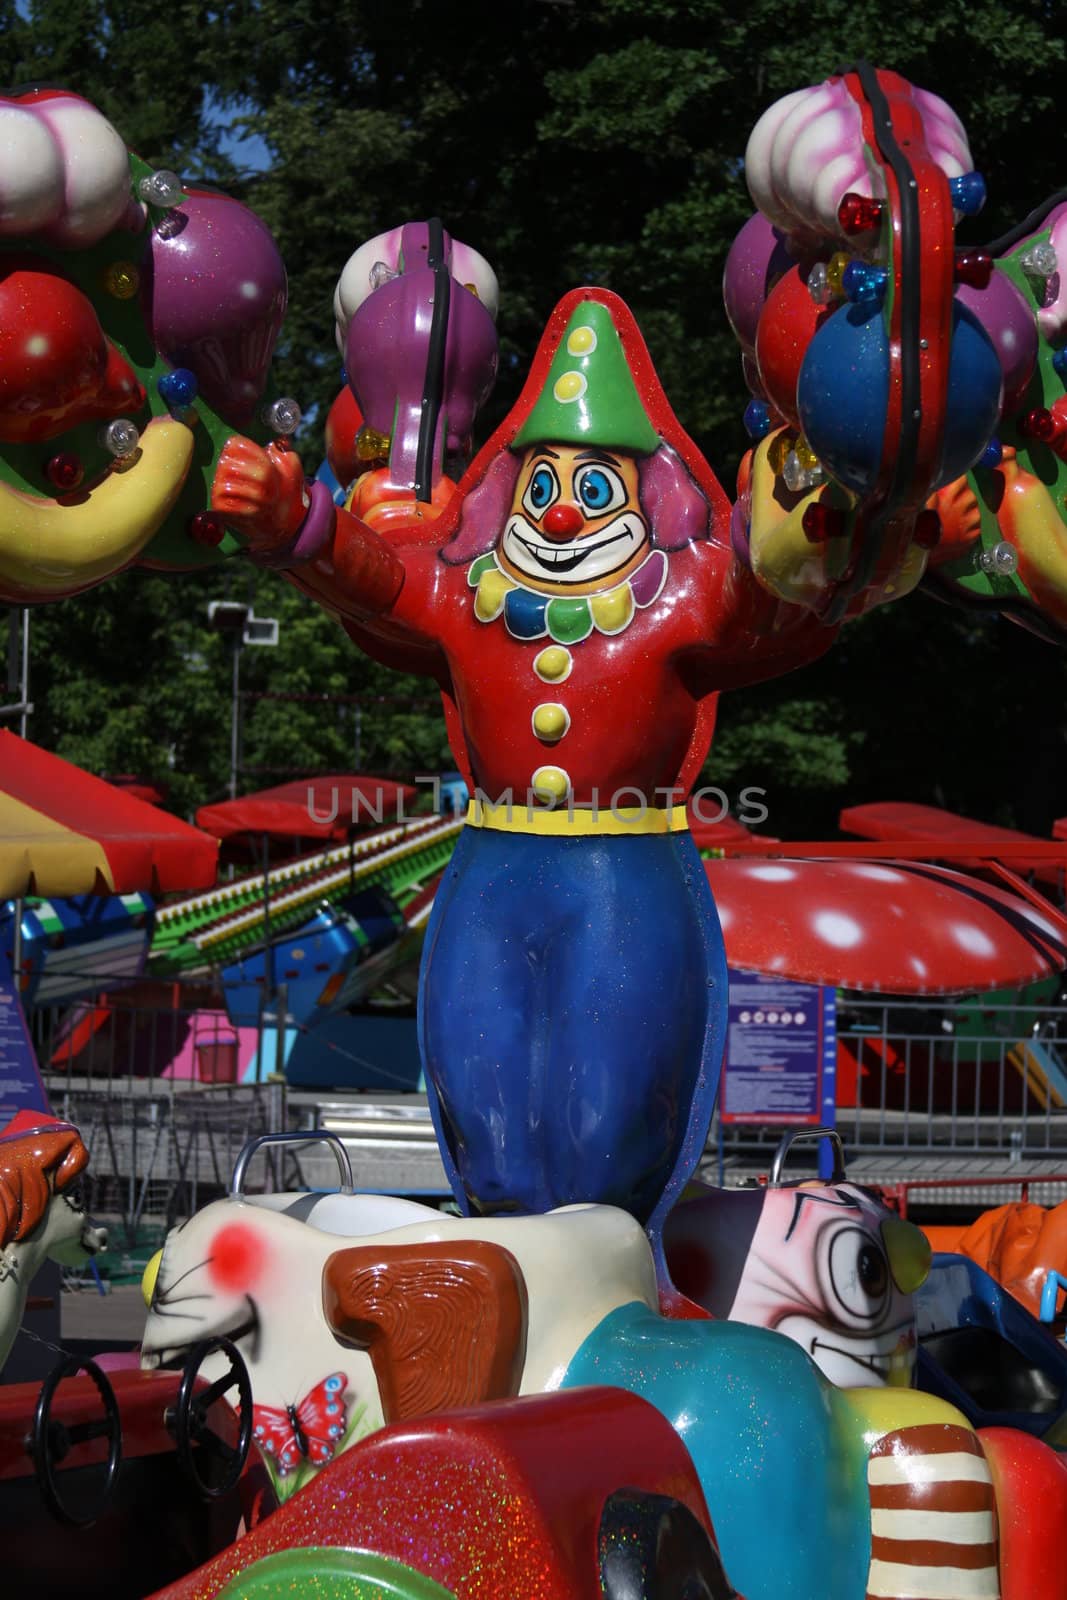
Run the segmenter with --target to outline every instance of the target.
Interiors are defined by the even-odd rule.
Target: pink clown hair
[[[663,443],[655,453],[639,461],[639,500],[650,527],[652,546],[668,551],[679,550],[692,541],[709,537],[710,511],[708,503],[677,453]],[[452,565],[463,565],[494,548],[506,522],[521,464],[520,457],[505,449],[494,459],[480,484],[466,496],[456,534],[441,552],[442,559]]]

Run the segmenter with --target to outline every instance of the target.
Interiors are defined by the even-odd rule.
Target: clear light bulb
[[[161,209],[169,209],[179,204],[184,195],[183,183],[178,175],[167,169],[159,169],[140,179],[138,186],[138,195],[146,203]]]
[[[265,420],[268,427],[275,435],[289,436],[295,433],[300,424],[302,414],[299,404],[292,397],[282,397],[273,401],[265,410]]]
[[[118,418],[113,420],[100,430],[99,437],[100,444],[117,459],[123,459],[133,454],[139,446],[140,433],[138,427],[132,420],[125,418]]]

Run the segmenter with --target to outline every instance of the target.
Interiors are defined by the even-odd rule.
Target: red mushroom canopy
[[[1067,966],[1067,923],[1050,905],[1041,911],[1016,894],[951,870],[919,862],[853,860],[746,859],[707,860],[705,866],[719,912],[729,963],[734,967],[846,988],[897,994],[971,993],[1021,985],[1053,974]]]

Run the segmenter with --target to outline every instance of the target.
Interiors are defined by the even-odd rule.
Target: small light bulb
[[[818,262],[812,266],[807,279],[807,287],[812,299],[816,305],[827,305],[835,298],[828,281],[827,267],[826,263]]]
[[[765,401],[753,398],[748,404],[744,413],[743,421],[747,434],[756,443],[767,435],[770,430],[771,423],[769,407]]]
[[[984,206],[987,196],[986,182],[982,174],[975,170],[949,179],[949,187],[953,208],[964,216],[973,216],[978,214]]]
[[[1046,280],[1054,275],[1058,269],[1057,255],[1053,246],[1047,242],[1033,244],[1019,259],[1019,265],[1028,278],[1036,280]]]
[[[173,410],[180,411],[190,406],[198,394],[198,383],[195,373],[189,369],[179,367],[161,376],[157,381],[157,388],[164,402]]]
[[[137,426],[131,419],[119,418],[113,420],[100,430],[99,439],[100,445],[117,459],[123,459],[132,455],[138,449],[140,434]]]
[[[161,209],[170,209],[179,204],[184,195],[182,181],[178,175],[167,169],[159,169],[140,179],[137,187],[139,197],[146,203]]]
[[[288,436],[296,433],[301,421],[301,410],[298,403],[290,397],[282,397],[272,402],[265,410],[264,417],[267,426],[275,435]]]
[[[396,278],[399,274],[386,263],[382,261],[376,261],[370,269],[369,280],[372,291],[376,290],[388,282]]]
[[[121,260],[110,263],[102,275],[102,282],[105,292],[113,298],[123,301],[131,299],[137,294],[140,284],[140,275],[136,266],[129,261]]]
[[[982,551],[978,558],[978,565],[981,570],[992,576],[1009,576],[1015,573],[1018,563],[1016,549],[1008,541],[1001,541],[988,549]]]

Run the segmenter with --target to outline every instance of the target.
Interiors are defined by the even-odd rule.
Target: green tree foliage
[[[312,417],[299,440],[309,466],[320,459],[322,418],[340,383],[330,306],[336,274],[359,241],[408,217],[439,213],[456,235],[485,251],[501,277],[502,378],[484,422],[487,430],[514,401],[543,323],[559,295],[583,280],[613,287],[633,306],[674,407],[729,489],[744,442],[739,419],[746,397],[718,289],[728,242],[751,209],[742,175],[746,135],[761,110],[777,97],[863,55],[941,93],[963,117],[992,198],[970,237],[992,237],[1067,179],[1058,127],[1066,47],[1059,0],[941,0],[937,6],[885,6],[873,0],[691,0],[337,0],[327,9],[305,0],[179,0],[165,9],[143,0],[0,0],[0,79],[61,82],[95,100],[145,157],[222,184],[255,206],[273,227],[289,269],[292,301],[277,359],[278,381]],[[1065,664],[1056,652],[1007,623],[972,618],[918,596],[849,627],[833,651],[803,674],[725,698],[710,775],[733,792],[747,782],[767,787],[772,829],[787,836],[827,830],[846,800],[916,798],[1043,830],[1063,804]],[[238,564],[214,580],[129,577],[35,618],[35,735],[91,766],[171,772],[175,801],[185,807],[222,791],[227,777],[230,679],[227,646],[201,627],[209,595],[253,595],[258,612],[282,619],[279,651],[246,651],[241,672],[249,688],[292,694],[360,696],[362,764],[424,771],[446,759],[441,725],[424,683],[383,673],[281,580]],[[357,712],[351,704],[260,700],[248,703],[243,758],[254,769],[352,766]],[[233,132],[263,140],[269,164],[248,167]],[[244,787],[271,781],[257,770]]]

